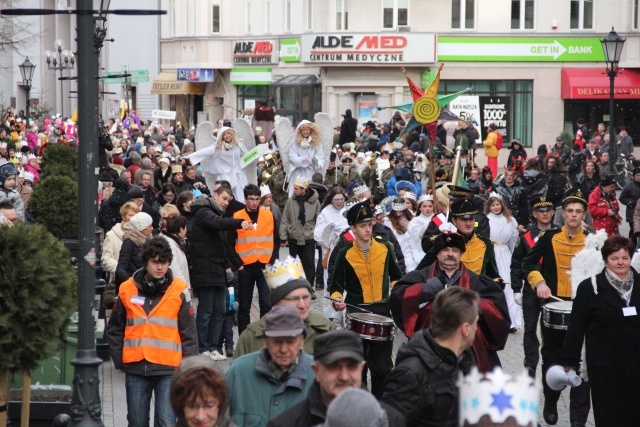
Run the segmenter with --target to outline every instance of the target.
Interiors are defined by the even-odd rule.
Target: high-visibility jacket
[[[120,285],[119,295],[126,312],[126,325],[125,329],[122,359],[123,363],[132,363],[146,360],[153,363],[178,367],[182,360],[182,348],[178,325],[178,317],[182,301],[181,295],[185,290],[187,286],[181,279],[174,278],[161,300],[147,315],[144,308],[146,296],[139,296],[139,290],[132,278]]]
[[[237,229],[236,251],[242,260],[244,265],[249,265],[258,262],[268,264],[272,257],[274,246],[274,217],[270,210],[264,209],[258,209],[258,219],[253,230]],[[247,221],[251,221],[248,213],[245,208],[234,213],[234,218]]]

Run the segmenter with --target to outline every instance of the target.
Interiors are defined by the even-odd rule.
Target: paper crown
[[[33,173],[25,171],[23,175],[24,175],[23,177],[25,181],[28,181],[33,183],[35,177]]]
[[[359,185],[354,188],[353,191],[354,196],[359,196],[370,190],[367,185],[363,184],[361,185]]]
[[[354,200],[353,199],[348,201],[343,205],[342,211],[341,209],[341,214],[346,218],[348,211],[360,201]]]
[[[301,176],[298,176],[295,180],[294,185],[305,188],[308,188],[310,182],[310,178]]]
[[[403,198],[412,200],[417,201],[417,195],[411,192],[405,192],[403,196]]]
[[[400,203],[392,203],[391,205],[391,209],[394,211],[403,211],[407,209],[406,204],[402,202]]]
[[[493,191],[489,194],[489,198],[497,198],[502,200],[503,199],[502,195],[494,191]]]
[[[429,201],[433,202],[434,198],[433,199],[433,195],[429,194],[422,194],[418,199],[418,205],[425,201]]]
[[[173,165],[171,166],[172,174],[182,173],[183,172],[182,167],[181,165]]]
[[[36,156],[34,154],[30,153],[29,153],[27,157],[28,161],[36,159]]]
[[[284,284],[291,281],[306,278],[301,261],[298,257],[294,258],[289,256],[283,261],[277,259],[273,265],[267,265],[263,272],[268,286],[271,291]]]
[[[459,425],[477,425],[483,417],[488,418],[491,423],[496,424],[507,423],[508,418],[514,420],[516,424],[508,425],[528,426],[533,427],[538,426],[537,422],[539,395],[539,385],[529,375],[526,370],[516,377],[510,376],[497,367],[491,372],[480,374],[475,366],[466,378],[461,375],[458,380],[459,392]]]
[[[374,215],[376,215],[376,216],[384,213],[384,210],[382,206],[383,205],[377,204],[374,209]]]
[[[267,195],[271,194],[271,193],[270,189],[268,185],[263,185],[261,186],[260,187],[261,197],[263,197]]]

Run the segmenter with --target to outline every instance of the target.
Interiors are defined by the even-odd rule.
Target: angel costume
[[[510,282],[511,275],[510,270],[512,254],[519,235],[517,222],[512,216],[509,222],[503,214],[497,215],[490,212],[487,216],[490,226],[490,238],[494,245],[495,258],[500,276],[505,282]],[[522,328],[522,308],[514,302],[513,291],[509,283],[504,290],[511,320],[511,328]]]
[[[306,124],[313,125],[309,120],[302,120],[297,127],[294,135],[289,144],[289,152],[290,172],[288,176],[294,179],[299,176],[311,179],[312,175],[317,172],[324,174],[326,167],[326,163],[321,141],[313,141],[313,131],[308,138],[303,138],[299,134],[301,126]],[[294,185],[289,185],[289,197],[293,196]]]
[[[422,230],[426,230],[434,215],[433,213],[427,217],[421,213],[417,216],[416,216],[409,222],[408,233],[411,237],[409,241],[411,248],[411,254],[414,259],[410,262],[416,267],[424,257],[425,253],[422,248],[421,239],[423,234],[424,234]],[[406,261],[406,254],[405,259]]]
[[[408,273],[415,270],[418,264],[422,258],[417,258],[418,262],[415,262],[416,258],[412,251],[413,246],[411,241],[413,237],[408,230],[409,225],[404,234],[400,234],[394,227],[390,220],[386,216],[383,223],[392,230],[395,237],[400,245],[405,260],[406,272]],[[390,215],[393,215],[393,209],[390,213]]]

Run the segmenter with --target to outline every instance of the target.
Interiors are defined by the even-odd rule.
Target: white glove
[[[439,226],[439,230],[442,232],[448,232],[455,233],[457,232],[457,228],[451,223],[449,222],[445,222]]]
[[[513,294],[514,300],[517,305],[522,306],[522,294],[520,291],[519,293],[515,293]]]

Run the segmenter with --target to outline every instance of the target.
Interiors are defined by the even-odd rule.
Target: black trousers
[[[290,255],[295,258],[297,256],[300,258],[305,274],[306,279],[308,280],[313,290],[314,287],[315,279],[315,271],[316,267],[315,262],[315,254],[316,242],[312,240],[307,241],[304,245],[297,245],[295,240],[288,240],[289,250]]]
[[[320,288],[324,288],[324,269],[322,265],[323,253],[322,247],[319,245],[317,245],[317,249],[318,257],[316,268],[316,286]]]
[[[542,342],[542,347],[541,352],[542,360],[543,390],[545,398],[545,403],[550,402],[557,403],[562,392],[551,389],[546,382],[546,371],[553,365],[560,363],[560,355],[566,331],[548,328],[541,324]],[[570,391],[570,422],[578,421],[586,423],[590,409],[590,387],[588,382],[584,381],[579,387],[572,387]]]
[[[540,342],[537,335],[538,324],[540,320],[541,312],[541,306],[542,300],[538,298],[534,290],[527,284],[525,284],[522,291],[523,295],[523,302],[522,307],[523,311],[524,329],[523,343],[524,353],[524,366],[531,372],[535,372],[539,361],[539,352]]]

